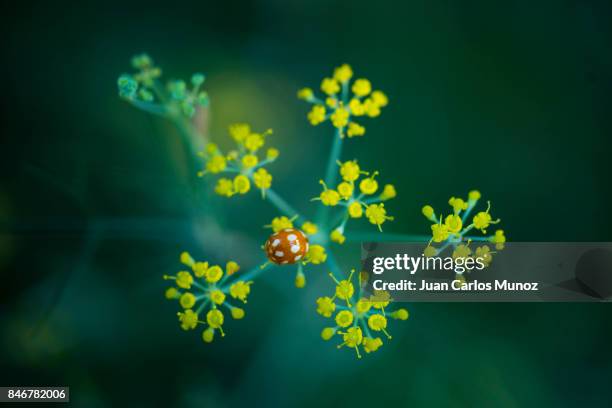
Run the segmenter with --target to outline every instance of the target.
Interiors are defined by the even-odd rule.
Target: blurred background
[[[179,251],[188,250],[197,258],[220,262],[236,258],[246,269],[260,261],[256,248],[268,235],[262,227],[277,213],[254,192],[230,201],[211,195],[211,187],[194,176],[195,168],[177,131],[168,122],[137,110],[117,97],[116,78],[130,70],[130,56],[145,51],[164,69],[164,78],[189,78],[195,70],[207,74],[205,87],[211,97],[210,136],[217,143],[227,145],[227,125],[244,120],[258,130],[275,129],[269,141],[281,150],[281,157],[271,168],[277,189],[301,211],[312,215],[316,206],[308,200],[317,194],[333,134],[330,126],[311,127],[304,118],[309,107],[295,97],[297,88],[317,85],[344,61],[389,95],[390,103],[379,119],[366,121],[367,136],[347,142],[343,159],[358,158],[363,167],[380,169],[382,182],[395,182],[399,195],[387,208],[396,220],[385,225],[385,232],[425,234],[430,226],[419,211],[424,203],[443,208],[451,195],[462,196],[475,187],[484,192],[510,241],[611,241],[611,166],[612,5],[605,1],[388,1],[278,0],[130,3],[108,0],[97,2],[28,2],[0,6],[2,105],[0,170],[0,385],[70,385],[73,406],[174,406],[178,407],[416,405],[471,407],[561,406],[610,406],[612,315],[604,304],[412,304],[410,320],[389,326],[394,338],[376,353],[358,361],[353,352],[322,341],[319,334],[326,321],[315,313],[314,299],[333,290],[324,270],[309,274],[305,290],[293,288],[293,271],[271,270],[255,283],[244,320],[226,324],[227,337],[205,346],[198,332],[182,332],[176,320],[177,305],[164,300],[162,274],[177,272]],[[358,262],[358,246],[352,245],[337,257],[347,271]]]

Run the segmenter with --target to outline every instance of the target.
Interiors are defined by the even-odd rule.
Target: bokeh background
[[[164,68],[166,78],[187,78],[196,70],[207,74],[206,88],[211,96],[210,137],[224,146],[229,122],[248,121],[257,129],[274,128],[270,141],[281,149],[281,159],[271,167],[277,189],[302,212],[310,213],[332,139],[330,126],[313,128],[304,120],[308,107],[294,97],[297,88],[316,85],[334,66],[346,62],[388,94],[391,102],[379,119],[367,121],[367,136],[347,143],[343,158],[358,158],[365,167],[380,169],[383,181],[395,182],[400,196],[387,206],[397,220],[384,226],[389,233],[428,233],[428,224],[419,211],[425,202],[441,208],[450,197],[478,187],[491,200],[510,241],[608,241],[612,240],[610,162],[612,67],[611,4],[605,1],[369,1],[277,0],[131,3],[109,0],[97,2],[27,2],[0,6],[2,106],[0,161],[0,385],[69,385],[73,406],[175,406],[179,407],[417,405],[471,407],[562,406],[610,406],[612,316],[606,304],[412,304],[410,321],[392,324],[393,340],[359,362],[350,351],[319,340],[324,320],[315,314],[314,299],[333,290],[323,270],[308,275],[309,285],[302,292],[293,288],[293,272],[271,271],[255,283],[244,321],[227,323],[225,339],[206,346],[197,332],[182,332],[176,321],[176,305],[164,300],[162,274],[176,272],[181,249],[220,263],[232,257],[248,268],[259,260],[256,249],[266,237],[265,225],[277,213],[255,193],[227,202],[210,194],[210,186],[195,178],[193,164],[177,131],[168,123],[137,110],[117,98],[116,81],[134,53],[146,51]],[[349,246],[337,256],[346,270],[358,263],[358,247]]]

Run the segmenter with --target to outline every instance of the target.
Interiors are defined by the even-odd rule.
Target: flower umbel
[[[244,310],[230,303],[227,299],[229,297],[245,303],[250,292],[251,281],[246,281],[239,279],[231,279],[230,276],[236,273],[240,268],[236,262],[230,261],[226,264],[225,271],[219,265],[211,265],[207,262],[196,262],[189,253],[183,252],[180,257],[181,262],[191,270],[180,271],[175,275],[164,275],[164,280],[173,280],[177,287],[169,287],[164,294],[166,298],[172,300],[178,300],[179,304],[183,310],[177,313],[180,326],[183,330],[195,330],[199,324],[206,327],[202,334],[203,341],[207,343],[212,342],[217,331],[224,337],[223,325],[227,311],[235,319],[242,319],[245,315]]]
[[[339,280],[330,272],[330,275],[336,286],[335,293],[332,297],[326,296],[317,298],[317,313],[326,318],[332,318],[335,311],[336,313],[333,319],[334,325],[324,328],[320,335],[325,340],[329,340],[337,334],[342,341],[337,348],[347,347],[355,349],[358,358],[361,358],[361,347],[367,353],[377,351],[383,343],[379,333],[383,335],[390,340],[391,336],[387,330],[388,318],[399,320],[407,320],[409,316],[408,310],[402,308],[390,313],[384,309],[389,305],[390,301],[388,294],[376,294],[366,298],[362,293],[361,274],[359,274],[357,291],[352,281],[356,270],[352,270],[347,279]],[[336,299],[342,301],[337,304]]]
[[[366,132],[365,127],[354,121],[352,118],[366,116],[373,118],[380,115],[381,109],[388,104],[388,98],[382,91],[376,90],[372,91],[370,80],[363,78],[355,79],[351,85],[353,74],[352,68],[347,63],[335,68],[332,76],[323,79],[320,86],[321,90],[325,96],[319,98],[311,88],[303,88],[298,91],[298,98],[314,105],[307,115],[308,121],[314,126],[329,120],[339,133],[340,137],[348,136],[349,138],[363,136]]]

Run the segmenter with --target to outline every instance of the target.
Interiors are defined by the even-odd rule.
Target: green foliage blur
[[[378,120],[367,122],[367,136],[348,141],[343,157],[380,170],[385,180],[396,184],[399,196],[388,206],[396,221],[384,225],[387,232],[428,234],[429,223],[419,214],[422,204],[445,205],[449,197],[478,187],[490,201],[510,241],[611,241],[611,173],[612,9],[610,2],[584,1],[403,1],[272,0],[125,3],[111,0],[95,2],[29,2],[1,6],[3,120],[0,169],[0,385],[70,385],[72,405],[84,407],[131,406],[223,407],[244,406],[452,406],[456,407],[609,406],[612,371],[612,316],[606,304],[407,304],[412,317],[391,327],[394,338],[377,353],[359,361],[349,352],[319,339],[324,320],[315,314],[314,299],[332,288],[322,269],[301,292],[293,287],[293,274],[277,270],[255,282],[244,320],[227,325],[227,337],[206,346],[198,334],[181,332],[176,317],[176,306],[164,300],[162,274],[178,271],[180,250],[218,262],[236,258],[245,268],[257,264],[267,231],[262,228],[277,213],[254,193],[229,201],[212,195],[210,186],[195,177],[197,168],[178,132],[169,123],[133,108],[118,97],[115,83],[134,53],[148,52],[164,70],[164,77],[189,79],[193,72],[205,72],[211,112],[209,137],[221,145],[228,144],[227,127],[232,122],[249,122],[257,129],[274,128],[270,143],[281,149],[280,159],[270,168],[278,191],[300,210],[312,214],[315,206],[307,200],[317,194],[334,131],[329,127],[312,128],[305,119],[307,107],[294,97],[298,87],[315,86],[338,64],[346,62],[388,94],[390,103]],[[358,248],[348,246],[338,259],[346,270],[358,264]]]

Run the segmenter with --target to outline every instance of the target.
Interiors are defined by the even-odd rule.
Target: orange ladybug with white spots
[[[280,265],[289,264],[293,264],[301,260],[308,253],[309,247],[309,240],[303,232],[294,228],[286,228],[270,235],[264,246],[264,250],[269,260],[274,263]]]

